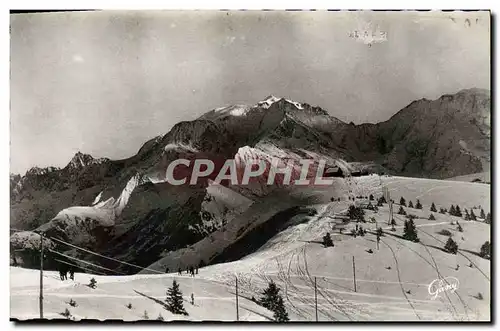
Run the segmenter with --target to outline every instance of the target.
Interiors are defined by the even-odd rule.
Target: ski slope
[[[236,320],[235,282],[238,277],[240,320],[261,321],[272,319],[272,313],[251,301],[252,295],[257,299],[270,280],[274,280],[281,289],[289,316],[292,321],[315,321],[315,282],[317,290],[318,316],[319,321],[490,321],[490,261],[477,256],[482,243],[491,241],[490,226],[481,222],[468,221],[446,214],[433,213],[436,220],[428,220],[430,203],[434,202],[437,208],[459,204],[462,209],[480,205],[488,212],[490,207],[489,186],[484,184],[397,177],[366,176],[337,181],[335,187],[303,193],[317,195],[317,201],[308,207],[317,209],[318,214],[305,220],[289,219],[290,225],[254,252],[237,261],[213,265],[200,269],[195,278],[182,274],[144,274],[129,276],[96,276],[97,289],[85,287],[92,275],[76,273],[76,281],[60,281],[55,272],[46,272],[44,308],[46,318],[64,318],[60,314],[67,307],[75,318],[140,320],[147,310],[150,319],[155,319],[160,313],[165,320],[179,319],[200,320]],[[387,203],[376,212],[366,210],[366,219],[374,218],[376,223],[359,223],[369,232],[363,237],[348,234],[355,224],[347,223],[341,235],[339,215],[345,214],[348,205],[347,196],[373,194],[380,197],[384,185],[390,189],[391,198],[398,202],[401,195],[415,204],[417,197],[423,203],[423,210],[405,208],[406,212],[417,216],[415,222],[420,242],[414,243],[402,239],[404,216],[395,214],[396,231],[392,232],[387,224],[389,213]],[[11,267],[11,317],[25,319],[38,317],[38,271]],[[162,307],[166,291],[174,278],[179,282],[189,316],[174,316]],[[457,290],[441,292],[435,300],[429,291],[429,285],[435,280],[454,276],[459,282]],[[457,256],[441,250],[448,237],[438,233],[444,229],[449,230],[460,248]],[[320,239],[327,231],[332,235],[334,247],[324,248]],[[378,248],[374,231],[378,225],[384,228],[384,234]],[[331,196],[342,197],[341,202],[328,202]],[[71,298],[77,302],[78,307],[70,307],[67,303]],[[194,293],[195,305],[188,303],[190,293]],[[464,231],[459,233],[456,225],[458,220]],[[354,285],[353,268],[356,274],[356,289]],[[130,302],[133,309],[124,307]]]

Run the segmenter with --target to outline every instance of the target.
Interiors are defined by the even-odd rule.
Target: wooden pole
[[[40,232],[40,280],[39,299],[39,305],[40,319],[43,319],[43,259],[44,253],[43,248],[43,236]]]
[[[317,285],[316,276],[314,279],[315,298],[315,312],[316,322],[318,322],[318,316],[317,299]]]
[[[239,312],[238,295],[238,279],[236,276],[236,318],[238,322],[239,320]]]
[[[354,287],[354,291],[357,292],[356,283],[355,265],[355,262],[354,255],[352,260],[353,262],[353,275]]]

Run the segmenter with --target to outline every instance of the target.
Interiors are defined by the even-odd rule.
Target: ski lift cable
[[[117,262],[134,267],[138,268],[142,270],[146,270],[151,271],[155,273],[163,274],[163,272],[157,270],[151,269],[137,265],[133,264],[123,261],[110,257],[91,251],[77,246],[66,242],[62,240],[52,237],[48,239],[54,240],[58,242],[60,242],[74,248],[84,251],[88,253],[108,259]]]
[[[162,274],[163,274],[163,272],[145,267],[133,264],[123,261],[110,257],[91,251],[64,241],[63,240],[52,237],[45,237],[47,238],[61,243],[69,246],[86,252],[90,254],[104,258],[120,263],[134,267],[143,270],[147,270],[155,273]],[[13,228],[10,228],[10,230],[15,232],[19,232],[30,231],[28,230],[21,230]]]
[[[56,251],[51,249],[49,249],[50,252],[63,256],[70,259],[84,263],[98,268],[102,268],[103,269],[114,273],[118,273],[122,275],[126,275],[125,274],[99,265],[76,258]]]

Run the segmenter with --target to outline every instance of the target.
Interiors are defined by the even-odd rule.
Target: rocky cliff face
[[[445,95],[434,101],[423,99],[414,102],[385,122],[379,124],[377,128],[378,145],[381,152],[385,152],[381,164],[395,173],[417,177],[444,178],[490,170],[490,143],[491,139],[490,128],[490,95],[488,91],[472,89],[461,91],[454,95]]]
[[[252,106],[239,105],[215,109],[192,121],[179,123],[163,136],[156,137],[145,143],[135,156],[122,160],[96,159],[89,155],[77,153],[65,168],[32,168],[23,176],[11,175],[11,227],[26,230],[37,229],[55,237],[140,265],[146,265],[157,260],[161,252],[172,251],[192,245],[224,226],[256,201],[272,192],[277,186],[267,186],[265,175],[248,186],[230,185],[223,189],[214,190],[210,183],[215,177],[206,178],[194,186],[174,187],[165,182],[166,166],[177,158],[195,159],[204,158],[221,161],[220,167],[225,159],[236,159],[240,167],[256,158],[269,160],[273,157],[295,160],[306,158],[315,160],[326,159],[329,165],[340,168],[345,175],[362,168],[402,175],[443,178],[489,170],[490,156],[490,97],[488,91],[470,89],[432,101],[424,99],[413,102],[386,121],[378,124],[347,124],[331,116],[323,109],[306,104],[271,96]],[[106,267],[132,273],[137,270],[107,263]],[[10,243],[19,251],[26,241],[16,240]],[[64,247],[57,247],[71,254],[81,254]]]

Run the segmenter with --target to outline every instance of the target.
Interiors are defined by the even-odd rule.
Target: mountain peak
[[[280,98],[273,95],[269,95],[269,96],[262,100],[257,103],[258,106],[262,107],[267,109],[268,108],[273,104],[283,99],[284,98]]]
[[[83,167],[92,162],[94,159],[91,155],[82,153],[79,150],[73,157],[70,162],[69,165],[76,168]]]
[[[263,108],[267,109],[273,105],[274,103],[281,102],[285,102],[293,105],[298,109],[304,109],[303,105],[301,103],[288,99],[281,97],[277,97],[273,95],[270,95],[263,100],[258,102],[257,105]]]
[[[93,158],[91,155],[82,153],[82,152],[78,151],[73,157],[69,163],[67,167],[79,169],[87,166],[93,164],[98,164],[103,162],[107,160],[108,159],[103,158],[97,159]]]
[[[57,167],[50,166],[45,168],[41,168],[36,166],[34,166],[27,171],[25,175],[42,175],[55,171],[60,169]]]

